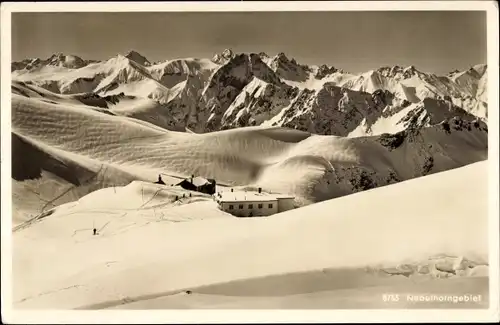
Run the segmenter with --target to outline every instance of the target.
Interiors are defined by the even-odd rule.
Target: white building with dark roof
[[[294,208],[294,197],[286,195],[266,193],[259,190],[258,192],[252,191],[225,191],[214,194],[214,197],[221,210],[239,217],[245,217],[266,216],[289,210]]]

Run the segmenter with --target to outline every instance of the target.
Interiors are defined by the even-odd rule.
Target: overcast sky
[[[18,13],[12,14],[12,60],[37,57],[46,58],[57,52],[78,55],[85,59],[107,59],[119,53],[124,54],[133,48],[153,62],[184,57],[210,57],[226,48],[230,48],[236,52],[265,52],[272,56],[281,52],[303,64],[328,64],[352,72],[361,72],[387,65],[416,66],[419,70],[441,74],[456,69],[466,69],[473,65],[486,62],[486,12],[447,11],[435,12],[340,12],[297,12],[189,13],[185,12],[173,13]]]

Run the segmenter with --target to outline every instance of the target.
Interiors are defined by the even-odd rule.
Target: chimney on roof
[[[193,183],[194,175],[191,175],[191,183]]]
[[[262,192],[262,188],[260,186],[258,189],[258,193],[261,193]]]
[[[231,192],[233,192],[233,189],[231,187]]]

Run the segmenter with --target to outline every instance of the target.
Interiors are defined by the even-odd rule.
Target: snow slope
[[[404,180],[450,169],[487,159],[487,126],[481,122],[471,122],[457,117],[437,125],[404,131],[391,135],[349,138],[317,135],[297,130],[277,127],[249,127],[202,134],[169,131],[140,120],[112,114],[106,114],[87,105],[46,102],[39,98],[32,98],[13,94],[12,103],[12,134],[32,145],[18,149],[15,157],[29,166],[32,147],[53,158],[42,158],[50,162],[47,167],[40,163],[39,169],[49,172],[60,178],[68,180],[64,173],[74,176],[75,172],[49,166],[55,161],[62,161],[95,176],[106,169],[106,184],[128,184],[133,179],[155,181],[160,173],[172,176],[172,182],[193,174],[216,179],[219,184],[248,187],[263,187],[266,191],[294,194],[299,205],[324,200]],[[40,177],[40,170],[32,175],[22,175],[16,179],[22,181]],[[43,181],[28,186],[30,190],[40,193]],[[44,194],[38,205],[45,206],[48,199]]]
[[[396,279],[390,276],[380,277],[364,274],[353,275],[354,271],[337,272],[329,270],[322,271],[287,274],[213,285],[192,290],[190,294],[173,292],[169,295],[151,295],[141,300],[129,299],[125,305],[107,304],[100,305],[113,309],[149,310],[154,309],[290,309],[302,310],[313,309],[331,310],[336,309],[387,309],[387,302],[382,302],[389,289],[399,299],[389,304],[391,309],[486,309],[489,303],[487,277],[474,275],[468,278],[449,279],[433,281],[412,281],[402,278]],[[443,302],[436,300],[428,302],[416,300],[427,297],[443,298]],[[476,267],[472,273],[479,273],[478,270],[485,271],[487,267]],[[340,276],[349,278],[350,282],[337,281]],[[457,302],[461,297],[466,297],[470,300]],[[359,285],[352,287],[351,281],[356,281]],[[404,294],[412,292],[412,300]]]
[[[260,307],[266,300],[276,307],[313,306],[315,301],[326,308],[353,308],[364,297],[364,306],[387,308],[378,295],[382,292],[404,293],[411,289],[417,292],[459,294],[467,288],[469,294],[487,295],[485,271],[488,257],[487,220],[488,163],[484,161],[449,171],[312,205],[263,218],[235,218],[218,210],[213,201],[200,197],[198,202],[184,201],[174,207],[172,187],[136,182],[124,187],[108,188],[54,209],[50,215],[13,233],[14,308],[54,308],[58,309],[103,308],[139,301],[139,308],[165,308],[217,306],[217,302],[237,308]],[[194,293],[190,298],[180,295],[163,298],[189,288]],[[99,236],[92,236],[92,225],[99,229]]]
[[[12,133],[12,173],[13,225],[17,226],[23,222],[39,215],[49,209],[68,202],[74,201],[87,194],[101,188],[110,186],[125,185],[134,180],[141,178],[137,175],[132,175],[108,164],[102,163],[97,163],[82,157],[75,159],[75,155],[68,154],[17,134]]]

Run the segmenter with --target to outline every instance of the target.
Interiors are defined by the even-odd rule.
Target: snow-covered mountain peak
[[[233,52],[231,49],[226,49],[222,52],[222,56],[226,58],[228,58],[232,57],[234,53]]]
[[[263,52],[260,52],[259,55],[261,58],[262,59],[269,59],[270,57],[267,53]]]
[[[109,59],[103,63],[107,66],[114,68],[122,68],[127,66],[131,64],[131,60],[124,55],[122,54],[117,54],[116,56]]]
[[[63,54],[65,53],[59,52],[52,54],[49,59],[50,60],[56,59],[58,58],[62,58],[66,55]]]
[[[298,64],[294,58],[290,59],[288,58],[284,52],[280,52],[272,59],[271,64],[271,68],[276,69],[277,69],[281,66],[288,66],[292,68],[300,67],[302,68],[306,68],[306,66],[300,65]]]
[[[264,52],[261,52],[257,55],[259,55],[260,59],[264,62],[270,67],[273,59],[273,57]]]
[[[50,65],[55,66],[64,67],[72,69],[77,69],[83,67],[88,64],[83,60],[83,59],[75,55],[66,55],[62,53],[56,53],[51,56],[47,61],[46,65]]]
[[[78,69],[84,67],[94,61],[87,61],[75,55],[68,55],[59,52],[59,53],[52,54],[49,58],[45,59],[36,58],[28,59],[23,60],[19,62],[12,62],[11,67],[11,71],[20,70],[24,70],[31,71],[40,69],[48,66],[55,67],[65,68],[70,69]]]
[[[461,72],[457,69],[454,69],[454,70],[447,73],[446,76],[451,77],[455,75],[456,74],[460,73]]]
[[[487,72],[487,65],[485,64],[479,64],[473,66],[466,70],[461,71],[457,69],[453,70],[446,75],[453,80],[455,80],[464,76],[470,77],[478,80],[482,78]]]
[[[39,62],[42,61],[38,58],[30,58],[17,62],[12,62],[11,65],[11,71],[26,69],[29,70],[30,68],[31,67],[35,65]]]
[[[271,59],[268,59],[266,63],[267,63],[270,68],[279,75],[282,79],[295,82],[303,82],[310,79],[312,70],[309,66],[303,65],[298,64],[294,58],[289,59],[282,51],[275,56]]]
[[[486,73],[487,69],[487,64],[477,64],[479,65],[475,65],[471,68],[474,69],[481,77]]]
[[[136,51],[135,50],[131,50],[124,56],[127,58],[134,61],[139,64],[143,65],[144,66],[151,66],[150,60],[149,62],[147,59],[147,58]]]
[[[122,54],[117,54],[116,56],[111,58],[103,63],[104,66],[113,71],[124,69],[132,68],[136,70],[140,71],[146,74],[149,74],[145,66],[126,56]]]
[[[314,77],[317,79],[322,79],[327,76],[330,75],[331,75],[337,72],[343,73],[343,70],[339,69],[335,68],[337,67],[329,66],[324,64],[318,67],[317,68]]]
[[[213,62],[220,64],[224,64],[235,56],[234,52],[230,49],[226,49],[219,53],[215,54],[213,58],[212,59]]]
[[[289,62],[289,60],[285,53],[283,52],[278,53],[275,57],[275,60],[285,62]]]
[[[404,79],[409,79],[414,76],[418,76],[422,74],[416,67],[412,65],[406,67],[398,66],[400,65],[395,65],[393,66],[383,66],[374,71],[382,76],[387,78]]]

